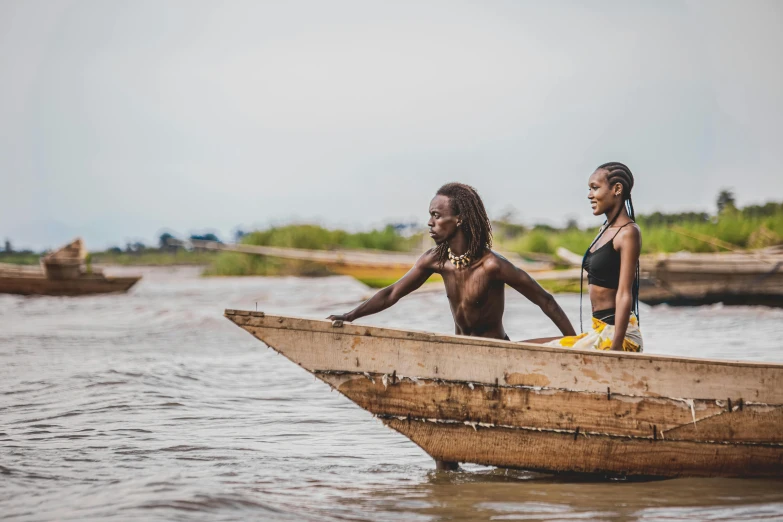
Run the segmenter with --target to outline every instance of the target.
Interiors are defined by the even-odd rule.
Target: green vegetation
[[[519,253],[523,256],[528,253],[553,254],[559,246],[574,252],[583,252],[589,245],[596,232],[592,230],[568,229],[557,229],[539,225],[525,231],[515,237],[508,238],[497,238],[494,245],[499,249]]]
[[[121,265],[159,266],[180,265],[208,265],[215,261],[217,254],[213,252],[191,251],[183,249],[146,249],[128,252],[117,249],[90,253],[92,264]]]
[[[331,230],[315,225],[306,224],[302,225],[289,225],[243,234],[240,241],[242,244],[319,250],[342,249],[374,249],[388,251],[409,251],[421,240],[421,236],[404,237],[398,234],[394,226],[388,225],[383,229],[366,232],[352,233],[341,230]],[[206,271],[205,275],[229,276],[234,275],[295,275],[318,276],[331,274],[328,269],[315,263],[292,260],[277,259],[231,252],[221,252]],[[382,278],[359,278],[368,285],[377,285]]]
[[[783,203],[770,203],[736,208],[734,195],[729,191],[722,191],[717,198],[718,214],[692,212],[665,214],[659,212],[636,216],[643,233],[643,253],[662,253],[682,251],[699,252],[723,251],[729,248],[758,248],[783,244]],[[282,275],[321,276],[333,274],[327,267],[315,263],[230,252],[191,251],[182,248],[183,243],[169,233],[160,235],[159,248],[150,248],[140,243],[127,244],[125,249],[116,248],[90,254],[89,264],[150,265],[206,265],[205,275],[219,276],[259,275],[266,276]],[[404,236],[398,232],[410,225],[389,225],[382,229],[356,233],[328,229],[315,225],[304,224],[281,226],[249,233],[237,232],[237,240],[243,244],[320,250],[335,249],[373,249],[385,251],[415,251],[424,238],[422,233]],[[584,252],[595,236],[597,228],[581,229],[571,220],[563,229],[541,224],[531,227],[511,222],[508,215],[505,220],[493,222],[495,246],[498,250],[514,252],[534,260],[555,259],[556,248],[563,247],[578,254]],[[14,252],[9,241],[5,241],[5,250],[0,250],[0,263],[37,264],[41,254],[30,252]],[[401,274],[380,272],[372,273],[349,273],[372,288],[379,288],[393,284]],[[542,286],[552,292],[578,292],[579,281],[541,281]],[[214,234],[193,235],[190,239],[219,240]]]
[[[387,225],[383,230],[373,230],[369,232],[349,233],[342,230],[331,230],[315,225],[304,224],[275,227],[262,231],[257,231],[246,234],[241,239],[242,244],[324,250],[335,249],[373,249],[389,251],[409,251],[416,241],[400,236],[392,225]]]
[[[711,216],[706,213],[654,214],[636,216],[643,233],[642,253],[667,253],[680,251],[699,252],[727,251],[720,244],[742,248],[761,248],[783,243],[783,203],[769,203],[762,206],[756,205],[738,209],[730,203],[724,203],[723,209],[717,216]],[[558,246],[580,254],[584,252],[595,236],[597,228],[584,230],[573,227],[561,229],[540,225],[527,229],[517,230],[515,235],[509,235],[503,225],[499,227],[506,234],[497,236],[496,244],[499,249],[525,254],[529,253],[554,254]]]
[[[213,262],[205,269],[204,276],[281,276],[290,275],[315,277],[333,275],[326,267],[312,262],[274,258],[233,252],[221,252],[214,257]]]
[[[10,252],[2,251],[0,254],[0,263],[16,264],[21,265],[33,265],[38,264],[41,254],[39,254],[27,251],[23,252]]]
[[[572,280],[541,280],[537,282],[546,290],[551,293],[579,293],[580,289],[580,283],[578,279]],[[585,293],[587,292],[587,283],[585,283],[581,290]]]

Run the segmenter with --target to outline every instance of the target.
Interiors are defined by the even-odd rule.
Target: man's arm
[[[545,290],[532,278],[525,272],[517,267],[501,256],[497,256],[498,262],[497,272],[500,280],[512,287],[540,308],[558,328],[563,335],[576,335],[571,323],[553,296]]]
[[[342,320],[350,322],[365,316],[377,313],[390,307],[402,298],[420,287],[434,272],[434,257],[431,249],[421,256],[413,267],[399,280],[393,284],[379,291],[366,301],[353,310],[345,314],[331,315],[326,319],[333,320]]]

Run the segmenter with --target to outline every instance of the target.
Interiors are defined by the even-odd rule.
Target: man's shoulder
[[[503,268],[504,264],[509,263],[507,259],[500,254],[490,249],[489,248],[487,252],[482,260],[482,266],[487,270],[491,272],[499,271]]]
[[[432,268],[436,266],[438,261],[437,248],[433,247],[423,253],[417,260],[416,265],[423,268]]]

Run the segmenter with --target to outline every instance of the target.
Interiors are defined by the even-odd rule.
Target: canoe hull
[[[734,306],[758,306],[783,307],[783,275],[779,276],[780,282],[759,280],[759,276],[746,276],[729,281],[724,280],[707,273],[700,276],[677,274],[671,274],[665,279],[642,278],[639,291],[639,300],[649,305],[666,304],[673,306],[700,306],[721,303]]]
[[[720,254],[658,255],[644,258],[641,263],[642,277],[640,288],[640,300],[651,305],[664,303],[672,305],[691,306],[718,303],[733,305],[761,305],[783,307],[783,257],[748,254]]]
[[[473,427],[463,424],[446,424],[416,420],[389,419],[384,423],[409,438],[437,461],[469,462],[502,467],[557,473],[579,473],[616,476],[665,477],[780,477],[783,464],[783,454],[779,447],[695,443],[686,441],[644,440],[592,434],[576,434],[501,427]]]
[[[77,296],[126,292],[142,278],[139,277],[82,277],[71,279],[51,279],[44,277],[0,277],[0,293],[23,295],[58,296]]]
[[[771,477],[783,474],[783,365],[719,361],[634,354],[578,351],[537,345],[351,325],[335,328],[328,322],[265,315],[261,313],[226,310],[228,318],[412,440],[438,461],[466,462],[541,471],[672,477],[681,476]]]

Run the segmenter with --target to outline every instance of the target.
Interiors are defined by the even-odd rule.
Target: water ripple
[[[145,278],[128,296],[24,299],[0,295],[0,441],[0,513],[7,520],[377,520],[381,521],[500,520],[783,520],[783,482],[691,479],[634,483],[577,482],[525,472],[469,465],[457,472],[434,472],[431,460],[416,446],[289,361],[276,354],[220,316],[224,308],[258,308],[285,314],[318,318],[347,309],[368,295],[368,289],[349,278],[199,278],[196,270],[145,269]],[[703,356],[769,361],[783,361],[779,339],[781,311],[719,307],[688,309],[642,308],[643,326],[649,352],[678,354],[683,337]],[[443,332],[452,331],[449,306],[441,294],[414,294],[366,323]],[[505,320],[512,339],[548,334],[536,308],[509,291]],[[578,317],[578,300],[574,295],[557,297],[570,317]],[[752,321],[752,328],[734,328]]]

